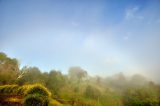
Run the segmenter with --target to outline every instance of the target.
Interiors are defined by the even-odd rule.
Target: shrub
[[[15,95],[19,95],[26,96],[30,94],[36,94],[34,93],[39,94],[43,96],[50,97],[51,95],[51,93],[43,86],[39,84],[35,84],[37,85],[26,85],[22,86],[14,85],[8,85],[0,86],[0,94],[6,94]]]
[[[18,85],[3,85],[5,86],[0,86],[0,94],[18,94],[16,92],[19,87]]]
[[[28,89],[26,90],[25,95],[36,94],[34,93],[39,94],[42,96],[49,97],[51,96],[51,94],[46,88],[41,85],[37,84],[38,85],[33,85]]]
[[[88,98],[94,99],[98,99],[100,97],[101,93],[102,92],[98,91],[100,90],[92,86],[88,85],[86,88],[85,93],[84,91],[84,95]]]
[[[32,95],[27,95],[25,99],[24,100],[24,106],[48,106],[49,101],[47,100],[49,99],[45,98],[38,94],[34,94]]]
[[[147,92],[149,91],[147,88],[147,90],[143,88],[144,89],[140,88],[142,89],[129,89],[124,92],[124,94],[123,101],[125,106],[159,106],[159,101],[157,96],[153,94],[151,93],[153,92]]]
[[[4,95],[16,95],[21,96],[24,100],[24,105],[27,106],[48,106],[48,99],[50,98],[51,94],[45,87],[39,84],[34,84],[36,85],[26,85],[22,86],[14,85],[8,85],[0,86],[0,91],[1,97]]]

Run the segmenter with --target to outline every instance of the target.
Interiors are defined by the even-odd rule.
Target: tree
[[[13,58],[6,57],[8,56],[4,53],[0,53],[0,84],[8,84],[15,83],[16,80],[18,76],[19,72],[19,65],[17,59]]]
[[[65,82],[65,78],[60,71],[53,70],[52,69],[48,75],[48,80],[46,81],[46,85],[51,91],[55,96],[59,96],[59,92],[62,87],[64,86],[66,81]]]
[[[93,99],[99,99],[99,98],[101,94],[101,92],[99,91],[100,90],[90,85],[89,84],[86,88],[85,93],[84,91],[84,95],[88,98]]]
[[[101,86],[102,82],[102,78],[100,76],[96,76],[96,84],[100,86]]]
[[[41,71],[36,67],[26,67],[26,66],[21,69],[21,73],[25,73],[21,75],[23,76],[20,77],[19,75],[17,83],[21,85],[26,84],[30,84],[39,83],[44,84],[45,82],[42,75]]]
[[[134,87],[138,87],[146,85],[148,83],[147,79],[143,76],[139,74],[136,74],[132,76],[131,81],[131,86]]]
[[[78,80],[78,84],[82,79],[87,77],[87,71],[86,71],[79,67],[71,67],[69,70],[69,76],[71,80]]]
[[[135,88],[137,89],[130,88],[123,93],[123,101],[125,106],[159,106],[159,102],[158,98],[159,99],[157,94],[158,92],[154,89],[152,89],[145,87],[141,88],[137,88],[139,89]]]

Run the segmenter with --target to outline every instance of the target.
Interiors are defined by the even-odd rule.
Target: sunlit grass
[[[59,102],[55,100],[50,98],[49,101],[49,103],[50,101],[49,106],[65,106]]]
[[[35,105],[39,106],[43,105],[45,106],[49,103],[49,99],[51,95],[51,93],[43,86],[39,84],[35,84],[33,85],[26,85],[22,86],[14,85],[8,85],[0,86],[0,94],[2,95],[0,95],[3,100],[4,101],[11,102],[11,103],[15,102],[22,103],[26,106],[35,106]],[[21,98],[23,99],[19,99],[19,97]]]

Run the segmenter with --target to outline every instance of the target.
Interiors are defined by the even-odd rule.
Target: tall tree
[[[47,79],[46,85],[51,91],[55,96],[59,96],[59,91],[65,84],[65,78],[61,72],[59,71],[53,70],[52,69],[48,75],[48,81]]]
[[[79,67],[71,67],[69,70],[69,75],[70,79],[74,80],[78,80],[79,83],[82,79],[87,77],[87,71],[86,71],[83,69]]]
[[[21,84],[19,85],[23,84],[27,84],[25,83],[29,84],[38,83],[44,84],[45,82],[43,78],[43,76],[40,70],[36,67],[26,67],[26,66],[21,69],[21,73],[25,73],[21,75],[23,76],[17,78],[20,78],[18,80],[18,84]]]
[[[0,84],[8,84],[15,83],[16,80],[18,76],[19,72],[19,65],[17,59],[13,58],[6,57],[8,56],[4,53],[0,53]]]

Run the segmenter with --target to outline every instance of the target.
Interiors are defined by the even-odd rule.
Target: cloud
[[[137,7],[132,7],[134,8],[130,8],[126,10],[125,18],[128,20],[134,17],[135,13],[140,9]]]
[[[125,16],[126,21],[127,20],[138,19],[139,20],[144,19],[144,17],[137,14],[139,11],[139,7],[138,6],[134,6],[136,7],[128,8],[126,9]]]

